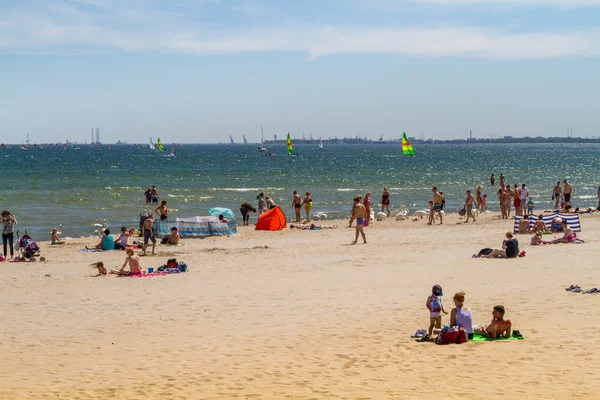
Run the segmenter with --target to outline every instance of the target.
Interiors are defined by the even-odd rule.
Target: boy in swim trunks
[[[139,256],[135,255],[133,249],[129,248],[126,251],[127,257],[122,267],[116,274],[122,276],[141,276],[145,272],[140,266],[140,261]],[[130,271],[125,271],[124,269],[127,265],[129,264]],[[109,273],[113,273],[112,271]]]
[[[349,224],[351,226],[354,219],[356,219],[356,224],[355,239],[351,244],[356,244],[358,240],[359,234],[362,235],[363,240],[365,245],[367,243],[366,236],[363,229],[365,221],[367,217],[366,212],[364,205],[360,203],[360,199],[357,197],[353,199],[354,205],[353,210],[352,208],[352,213]]]
[[[431,189],[434,195],[433,204],[433,209],[430,213],[430,215],[428,225],[432,225],[434,221],[436,211],[440,219],[440,224],[444,223],[443,222],[443,216],[441,212],[442,210],[442,201],[446,199],[438,192],[436,187],[435,186]]]
[[[295,222],[300,222],[301,220],[301,215],[302,199],[300,195],[299,195],[297,191],[293,191],[293,199],[292,206],[295,212],[296,220]]]
[[[493,308],[493,313],[492,311],[493,318],[490,325],[487,326],[480,329],[475,330],[475,333],[495,339],[502,336],[509,338],[511,334],[512,322],[508,319],[504,320],[505,309],[502,305],[498,305]]]

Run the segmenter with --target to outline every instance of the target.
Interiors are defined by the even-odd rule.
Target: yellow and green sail
[[[412,155],[410,156],[416,155],[416,152],[410,143],[409,142],[405,132],[404,134],[403,132],[402,142],[402,146],[403,154],[406,155]]]
[[[293,155],[294,154],[294,150],[293,149],[291,140],[289,132],[288,131],[287,140],[287,146],[289,155]]]
[[[157,137],[157,146],[160,151],[165,151],[165,149],[162,144],[159,137],[158,139]]]

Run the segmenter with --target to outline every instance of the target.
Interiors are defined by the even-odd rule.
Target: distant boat
[[[235,144],[235,143],[231,135],[230,136],[230,142],[232,145]]]
[[[157,137],[157,145],[159,150],[161,151],[165,151],[165,149],[162,144],[159,137],[158,139]]]
[[[247,140],[244,134],[243,136],[243,140],[244,144],[247,144]]]
[[[149,146],[150,150],[155,150],[156,148],[153,142],[151,136],[149,139]]]
[[[287,144],[288,152],[289,156],[297,156],[297,153],[294,152],[291,140],[290,134],[288,131],[287,140]]]
[[[403,154],[412,156],[416,155],[416,152],[410,143],[409,142],[405,132],[404,134],[403,132],[402,143]]]
[[[27,142],[26,140],[27,145],[25,147],[24,143],[20,148],[21,150],[25,150],[26,151],[30,149],[29,136],[29,134],[27,134]]]
[[[171,149],[170,157],[171,156],[176,156],[176,147],[175,143],[173,143]]]
[[[323,146],[323,143],[321,139],[320,140],[319,148],[321,149],[325,148]]]
[[[268,150],[264,147],[264,138],[263,127],[261,124],[261,142],[258,148],[256,149],[259,151],[264,151]]]

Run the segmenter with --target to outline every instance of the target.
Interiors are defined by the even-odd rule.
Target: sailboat
[[[175,143],[173,143],[171,149],[170,157],[171,156],[176,156],[176,147]]]
[[[150,150],[155,150],[156,148],[153,142],[151,136],[149,139],[149,146]]]
[[[402,138],[402,146],[403,154],[412,156],[416,155],[416,152],[412,146],[409,142],[405,132],[404,131]]]
[[[261,124],[261,142],[258,148],[256,149],[259,151],[264,151],[268,150],[264,147],[264,138],[263,127]]]
[[[243,136],[243,140],[244,144],[247,144],[247,140],[244,134]]]
[[[294,152],[292,144],[291,139],[289,132],[288,133],[287,138],[287,142],[288,154],[291,156],[297,156],[297,153]]]
[[[160,140],[160,138],[157,138],[157,145],[159,150],[164,152],[165,150]]]
[[[323,149],[323,143],[321,139],[320,140],[319,149]]]
[[[25,147],[24,143],[20,148],[22,150],[26,150],[26,151],[30,149],[29,136],[29,134],[27,134],[27,143],[26,141],[27,145]]]
[[[230,142],[232,145],[235,144],[235,143],[231,135],[230,136]]]

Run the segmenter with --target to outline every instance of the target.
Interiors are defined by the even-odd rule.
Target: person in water
[[[164,200],[160,203],[162,204],[154,210],[157,215],[159,215],[161,221],[162,220],[168,220],[168,215],[169,211],[167,207],[167,202],[168,201]]]

